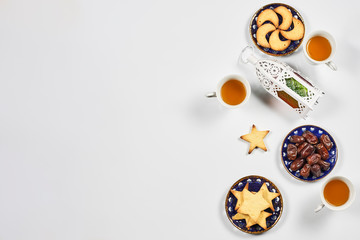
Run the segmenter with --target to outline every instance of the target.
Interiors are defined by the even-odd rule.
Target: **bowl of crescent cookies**
[[[262,7],[254,14],[250,22],[250,35],[256,47],[261,51],[266,54],[274,56],[283,56],[288,55],[296,51],[300,46],[303,40],[305,33],[305,25],[301,16],[297,10],[288,5],[280,3],[273,3]]]

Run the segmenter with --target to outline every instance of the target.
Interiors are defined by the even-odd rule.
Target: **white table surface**
[[[249,20],[258,8],[273,1],[204,1],[58,0],[1,0],[0,6],[0,240],[87,239],[245,239],[253,237],[234,228],[227,218],[224,209],[225,196],[231,185],[243,176],[255,174],[269,178],[278,186],[284,197],[284,211],[276,227],[256,238],[261,239],[348,239],[358,235],[360,216],[360,196],[347,211],[333,212],[325,209],[314,215],[313,210],[320,201],[319,190],[324,180],[313,183],[304,183],[292,178],[281,165],[280,146],[284,137],[291,129],[304,124],[315,124],[328,130],[336,140],[339,152],[338,164],[329,176],[342,175],[352,180],[358,193],[360,193],[359,124],[360,60],[359,1],[308,0],[287,2],[299,11],[305,20],[307,33],[321,29],[331,32],[337,41],[337,50],[334,60],[340,69],[334,73],[326,65],[314,66],[307,63],[301,49],[290,56],[280,58],[311,78],[326,94],[307,120],[301,119],[263,90],[256,77],[253,66],[247,65],[238,66],[236,60],[241,50],[251,43],[248,33]],[[235,110],[224,109],[215,99],[206,99],[203,94],[214,89],[219,79],[231,73],[240,74],[250,81],[253,93],[245,106]],[[240,135],[248,133],[253,123],[261,130],[271,130],[265,141],[269,150],[265,152],[259,149],[248,155],[248,143],[239,140]]]

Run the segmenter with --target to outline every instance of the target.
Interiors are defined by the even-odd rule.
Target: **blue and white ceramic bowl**
[[[276,56],[284,56],[292,53],[296,51],[300,46],[301,45],[304,38],[300,39],[301,40],[292,41],[288,48],[282,51],[276,51],[269,48],[265,48],[259,45],[256,38],[256,33],[258,28],[256,23],[258,15],[264,10],[267,9],[272,9],[272,10],[279,6],[283,6],[290,10],[293,16],[294,17],[300,20],[304,24],[304,28],[305,26],[304,22],[301,16],[297,10],[290,6],[282,3],[273,3],[264,6],[257,11],[253,16],[250,22],[250,27],[249,29],[251,38],[257,48],[264,53],[269,55]],[[293,23],[290,28],[287,30],[291,30],[293,27]],[[278,15],[280,19],[280,24],[282,20],[280,15]],[[280,36],[281,41],[282,40],[287,40],[281,37],[283,36]],[[270,36],[267,36],[268,40]]]
[[[311,125],[303,125],[305,126],[300,126],[290,131],[288,135],[285,138],[282,144],[281,151],[281,157],[283,165],[289,174],[295,178],[302,181],[309,182],[313,182],[323,178],[331,172],[335,166],[337,161],[337,157],[338,153],[336,144],[332,136],[325,130],[317,126]],[[330,163],[330,167],[327,171],[323,171],[319,177],[315,177],[310,174],[309,178],[305,178],[300,175],[300,170],[296,171],[292,171],[290,168],[292,161],[287,158],[287,147],[290,142],[289,140],[291,136],[296,135],[302,135],[306,131],[310,131],[319,138],[323,134],[328,135],[334,146],[329,150],[329,158],[325,161]]]
[[[244,232],[252,234],[259,234],[269,230],[278,222],[281,216],[283,209],[283,199],[281,194],[278,188],[269,180],[264,177],[255,175],[251,175],[242,178],[233,184],[230,189],[226,197],[225,204],[225,210],[228,218],[233,225],[238,229]],[[252,226],[248,229],[246,227],[246,222],[244,219],[240,220],[233,220],[232,217],[236,214],[235,207],[237,200],[235,196],[230,192],[233,190],[242,191],[247,183],[249,183],[248,190],[251,192],[258,192],[264,182],[270,191],[280,193],[280,195],[274,199],[272,201],[275,211],[270,210],[270,208],[265,210],[273,214],[266,219],[268,229],[264,229],[257,224]]]

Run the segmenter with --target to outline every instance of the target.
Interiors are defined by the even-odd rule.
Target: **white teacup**
[[[249,83],[246,79],[239,75],[232,74],[225,77],[221,80],[219,82],[217,85],[216,92],[211,92],[206,94],[206,97],[210,98],[215,97],[217,97],[218,101],[224,106],[228,108],[237,108],[247,102],[251,94],[251,88]],[[241,82],[245,88],[246,94],[245,98],[239,104],[233,105],[226,103],[223,99],[221,95],[221,90],[225,83],[226,83],[231,80],[235,80]]]
[[[321,199],[322,203],[313,211],[318,212],[325,206],[330,209],[336,211],[347,209],[349,207],[350,207],[354,200],[356,194],[355,189],[351,181],[348,179],[344,177],[340,176],[336,176],[326,180],[323,184],[322,188],[321,189]],[[334,180],[339,180],[345,183],[349,189],[349,196],[346,202],[343,204],[339,206],[331,205],[333,204],[328,203],[324,196],[324,190],[328,183]]]
[[[316,64],[321,64],[325,63],[328,66],[333,70],[336,71],[337,69],[337,67],[334,62],[332,62],[333,57],[336,51],[336,42],[334,38],[329,33],[325,31],[320,30],[311,33],[306,37],[304,42],[305,44],[305,46],[303,48],[304,53],[306,57],[311,63]],[[320,61],[315,60],[309,56],[307,49],[308,47],[308,43],[311,38],[316,37],[314,36],[318,36],[326,38],[329,42],[331,46],[331,53],[329,57],[324,60]]]

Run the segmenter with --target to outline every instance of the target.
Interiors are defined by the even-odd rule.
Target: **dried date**
[[[317,164],[321,167],[321,170],[326,171],[330,168],[330,163],[322,160],[319,160]]]
[[[290,137],[289,141],[293,143],[303,143],[305,140],[303,136],[295,135],[294,135]]]
[[[330,157],[330,152],[333,147],[335,143],[331,141],[331,137],[327,134],[319,134],[319,136],[309,130],[308,130],[299,135],[293,135],[288,138],[287,155],[287,159],[293,161],[288,167],[290,171],[299,171],[302,177],[307,178],[310,176],[319,177],[323,171],[327,171],[331,168],[331,164],[327,161]]]
[[[300,171],[300,175],[304,177],[305,178],[307,178],[310,174],[310,168],[311,168],[310,164],[305,164],[301,170]]]
[[[295,160],[291,163],[290,168],[292,171],[296,171],[300,169],[304,166],[305,162],[305,160],[303,159],[297,159]]]
[[[306,158],[308,164],[313,165],[318,163],[319,160],[320,162],[321,158],[320,154],[315,153],[311,155]]]
[[[309,131],[305,131],[302,135],[308,143],[309,143],[313,145],[318,143],[319,141],[317,137],[311,132]]]
[[[311,144],[306,145],[302,150],[301,149],[300,156],[301,158],[305,158],[313,153],[314,153],[315,149]]]
[[[320,143],[316,145],[316,149],[319,154],[321,155],[321,159],[323,160],[327,160],[329,157],[329,153],[325,146],[323,145],[325,144]]]
[[[323,144],[326,148],[329,152],[332,147],[333,147],[333,143],[331,141],[329,136],[324,134],[323,133],[320,137],[320,142],[323,143]]]
[[[309,145],[309,143],[305,142],[301,143],[298,147],[298,153],[300,153],[305,146]]]
[[[321,170],[320,165],[316,164],[315,164],[311,166],[310,169],[313,176],[318,177],[321,175]]]
[[[289,144],[287,148],[287,156],[289,160],[295,160],[297,156],[297,147],[293,144]]]

